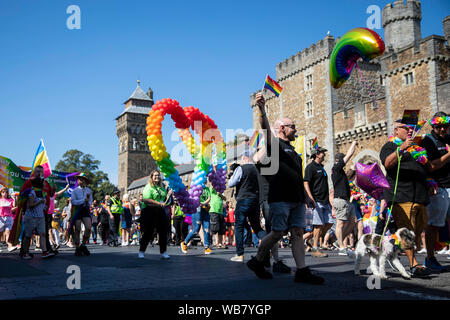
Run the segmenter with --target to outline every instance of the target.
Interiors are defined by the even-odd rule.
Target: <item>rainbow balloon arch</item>
[[[213,187],[218,193],[223,193],[226,188],[226,174],[227,170],[226,157],[226,147],[223,138],[214,121],[208,116],[199,111],[199,109],[191,106],[183,108],[179,105],[178,101],[166,98],[156,102],[149,113],[146,127],[148,144],[151,155],[158,165],[161,170],[180,205],[182,210],[186,214],[194,214],[200,205],[200,199],[208,177]],[[174,122],[180,136],[191,155],[195,160],[195,166],[191,184],[189,188],[184,185],[180,176],[165,147],[162,135],[162,122],[168,113]],[[199,135],[200,146],[197,145],[195,140],[189,128],[192,128]]]

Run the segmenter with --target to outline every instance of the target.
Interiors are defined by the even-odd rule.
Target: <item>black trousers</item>
[[[148,245],[154,238],[154,229],[156,228],[159,238],[160,253],[164,253],[167,249],[167,236],[168,232],[167,227],[168,223],[168,219],[164,209],[156,207],[147,207],[142,210],[140,221],[141,228],[141,232],[140,251],[145,252]]]
[[[117,241],[117,240],[119,236],[119,231],[120,225],[121,215],[117,214],[113,214],[113,219],[109,218],[110,232],[112,235],[113,241]]]
[[[109,230],[110,232],[109,224],[106,220],[105,222],[102,222],[99,227],[98,230],[101,240],[102,240],[103,244],[106,244],[108,242]]]
[[[175,241],[177,246],[183,241],[184,241],[187,236],[188,232],[188,224],[184,222],[185,218],[184,216],[175,216],[173,220],[173,225],[176,231]]]

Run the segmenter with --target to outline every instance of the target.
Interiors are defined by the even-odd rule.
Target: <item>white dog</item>
[[[360,266],[362,257],[368,252],[370,256],[370,268],[372,271],[374,276],[386,279],[385,266],[386,260],[388,260],[398,269],[402,276],[409,279],[411,276],[405,269],[398,258],[399,251],[399,247],[393,243],[392,237],[388,236],[384,236],[380,246],[381,235],[372,233],[363,235],[358,242],[355,251],[349,251],[349,256],[355,259],[354,271],[355,275],[360,275]],[[405,228],[400,228],[395,234],[402,249],[409,249],[414,248],[415,240],[415,233]]]

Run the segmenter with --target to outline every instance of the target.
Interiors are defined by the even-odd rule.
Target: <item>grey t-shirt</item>
[[[40,203],[40,204],[32,208],[31,209],[28,205],[25,212],[25,216],[29,217],[33,217],[38,218],[44,217],[44,215],[45,201],[44,203]],[[34,197],[34,202],[37,202],[44,199],[42,198],[38,198],[34,190],[31,190],[31,191],[28,197]]]

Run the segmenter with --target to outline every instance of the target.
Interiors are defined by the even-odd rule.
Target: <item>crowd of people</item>
[[[355,169],[346,167],[355,152],[358,142],[353,142],[346,153],[336,153],[330,180],[324,166],[327,150],[321,147],[313,149],[304,174],[302,160],[289,143],[295,139],[296,125],[289,117],[278,120],[271,127],[264,111],[264,97],[258,93],[256,100],[260,113],[261,128],[265,130],[266,145],[253,152],[249,147],[237,164],[231,167],[228,178],[228,188],[234,188],[234,199],[227,199],[208,183],[204,188],[199,209],[195,214],[185,214],[158,170],[151,171],[148,182],[139,197],[130,199],[128,194],[123,194],[118,190],[98,201],[89,186],[91,182],[83,172],[77,176],[78,185],[67,199],[62,211],[55,207],[55,199],[65,193],[69,186],[61,190],[54,190],[43,177],[43,167],[37,167],[19,194],[10,195],[7,188],[0,189],[0,235],[9,252],[19,249],[22,259],[33,259],[30,246],[42,251],[42,258],[54,257],[61,245],[73,248],[75,256],[90,256],[87,244],[114,246],[139,246],[137,258],[143,259],[148,245],[159,245],[161,259],[170,259],[166,248],[171,245],[178,246],[184,254],[199,243],[207,256],[217,249],[234,249],[236,253],[230,260],[234,262],[244,262],[245,246],[258,247],[257,255],[248,260],[247,265],[261,279],[271,279],[273,272],[290,273],[291,269],[279,257],[279,248],[290,247],[295,263],[295,281],[316,284],[324,284],[324,279],[314,274],[305,263],[305,253],[310,251],[313,258],[327,258],[330,251],[335,249],[338,255],[348,255],[366,230],[365,220],[377,216],[377,223],[369,230],[382,235],[387,230],[393,235],[398,228],[406,227],[416,235],[416,249],[403,250],[410,264],[410,272],[413,277],[426,277],[432,272],[442,272],[446,270],[435,258],[438,235],[450,217],[450,182],[449,117],[440,111],[432,118],[445,120],[433,122],[432,131],[419,142],[427,152],[427,162],[418,162],[410,151],[416,140],[412,140],[413,126],[400,119],[394,123],[394,134],[380,150],[380,159],[390,186],[379,200],[369,196],[355,185]],[[425,261],[421,265],[416,258],[416,252],[426,253]],[[436,253],[450,255],[449,246],[444,246]],[[19,234],[11,234],[17,225],[21,226]],[[269,172],[274,164],[278,168],[273,172]]]

